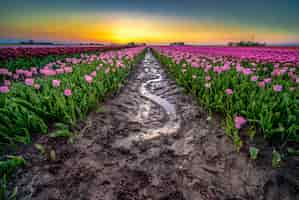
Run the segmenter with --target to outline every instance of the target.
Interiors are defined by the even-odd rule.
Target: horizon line
[[[20,39],[11,39],[5,38],[1,39],[0,37],[0,44],[17,44],[21,42],[27,42],[31,40],[35,42],[47,42],[55,44],[92,44],[90,43],[97,44],[129,44],[127,43],[120,43],[108,41],[101,41],[103,42],[97,41],[99,42],[93,41],[66,41],[60,40],[62,41],[54,40],[48,40]],[[229,42],[223,43],[210,43],[200,42],[196,43],[192,42],[176,41],[170,42],[158,42],[160,43],[154,42],[138,42],[130,41],[139,44],[144,43],[147,45],[169,45],[170,43],[177,42],[181,42],[185,44],[183,45],[188,45],[207,46],[214,46],[212,45],[219,46],[227,46]],[[298,42],[294,42],[276,43],[266,43],[267,46],[277,46],[286,45],[299,46],[299,40]],[[265,43],[262,41],[263,42],[258,41],[251,41],[254,42]],[[239,41],[230,41],[233,42],[241,42]],[[243,41],[246,42],[248,41]]]

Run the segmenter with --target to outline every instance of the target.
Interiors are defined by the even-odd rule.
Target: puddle
[[[154,89],[155,84],[159,86],[163,79],[160,70],[161,67],[150,52],[148,52],[145,57],[143,64],[142,62],[142,66],[144,77],[155,77],[149,80],[142,83],[139,89],[139,92],[141,96],[160,106],[164,111],[166,115],[167,120],[162,127],[158,127],[147,129],[146,132],[141,132],[137,134],[131,135],[123,139],[116,141],[115,146],[118,147],[128,148],[135,142],[149,140],[157,138],[163,136],[171,135],[177,132],[180,127],[180,120],[177,115],[175,106],[165,99],[161,97],[150,92],[148,88]],[[149,104],[141,104],[139,110],[141,115],[149,117]],[[136,117],[140,120],[141,118],[139,113]],[[167,84],[162,86],[167,87]]]

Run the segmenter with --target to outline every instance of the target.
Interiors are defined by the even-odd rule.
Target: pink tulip
[[[61,69],[56,69],[56,73],[59,74],[63,74],[64,73],[64,69],[60,68]]]
[[[210,76],[206,76],[205,79],[206,81],[210,81],[211,79],[211,77]]]
[[[34,88],[38,90],[40,89],[40,85],[38,84],[34,84]]]
[[[264,88],[265,87],[265,83],[262,81],[258,83],[258,85],[260,88]]]
[[[56,88],[60,86],[61,81],[59,80],[52,80],[52,86]]]
[[[233,94],[233,90],[231,89],[226,89],[225,92],[227,95],[232,95]]]
[[[255,81],[254,82],[258,80],[258,76],[252,76],[251,79],[251,81]]]
[[[252,73],[251,69],[247,68],[244,68],[242,72],[244,75],[248,75],[252,74]]]
[[[277,92],[281,92],[283,90],[283,86],[281,85],[274,85],[273,88],[274,91]]]
[[[264,83],[271,83],[272,81],[272,79],[270,78],[265,78],[264,81]]]
[[[72,73],[73,71],[72,67],[65,67],[64,69],[65,73]]]
[[[25,80],[25,84],[29,86],[33,86],[34,84],[34,79],[30,78],[26,78]]]
[[[246,124],[247,120],[243,117],[241,116],[237,116],[234,118],[235,126],[238,130],[239,129],[245,124]]]
[[[26,77],[32,77],[33,73],[29,71],[26,71],[25,74]]]
[[[7,86],[0,86],[0,93],[3,93],[4,94],[9,92],[9,87]]]
[[[40,70],[40,73],[44,75],[45,76],[52,76],[56,75],[56,71],[55,70],[47,69],[44,69]]]
[[[64,95],[68,97],[72,95],[72,93],[71,89],[65,89],[64,91]]]
[[[239,72],[242,72],[243,71],[243,67],[240,67],[242,66],[238,63],[236,66],[236,70]]]
[[[7,75],[9,73],[8,69],[4,68],[0,68],[0,75]]]
[[[93,79],[93,77],[88,75],[85,75],[84,77],[87,83],[88,82],[90,85],[92,83]]]
[[[33,74],[37,74],[37,68],[35,67],[31,67],[30,69]]]
[[[10,80],[4,80],[4,85],[6,86],[10,86],[11,84]]]
[[[18,74],[14,74],[13,77],[13,79],[17,80],[18,78],[19,80],[19,75]]]
[[[22,69],[17,69],[16,72],[16,74],[21,75],[25,74],[24,73],[24,70]]]
[[[91,76],[96,77],[97,76],[97,72],[95,71],[94,70],[91,74]]]

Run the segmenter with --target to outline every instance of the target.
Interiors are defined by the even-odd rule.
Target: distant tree
[[[172,46],[184,46],[185,45],[184,42],[174,42],[169,44]]]
[[[250,41],[242,41],[238,42],[230,42],[229,41],[228,46],[232,46],[247,47],[251,47],[262,46],[266,46],[266,43],[262,43]]]
[[[135,42],[130,42],[126,45],[131,46],[136,46]]]

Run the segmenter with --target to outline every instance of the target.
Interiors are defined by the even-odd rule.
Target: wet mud
[[[30,161],[30,165],[18,172],[15,180],[19,190],[18,199],[49,200],[182,200],[299,200],[298,165],[297,161],[287,169],[273,169],[262,160],[251,161],[247,153],[243,152],[238,153],[230,139],[226,136],[220,119],[214,118],[208,121],[206,111],[198,106],[194,100],[183,92],[168,75],[149,51],[144,60],[136,68],[119,94],[105,102],[100,109],[91,113],[85,122],[78,126],[79,135],[75,139],[73,145],[62,139],[41,138],[36,142],[45,146],[47,151],[56,150],[56,159],[51,161],[47,156],[43,156],[33,147],[28,149],[25,156]]]

